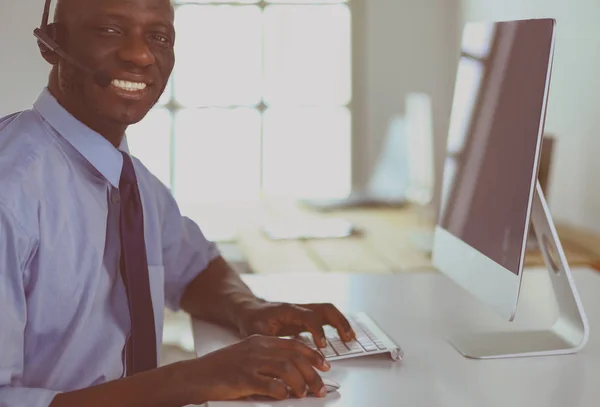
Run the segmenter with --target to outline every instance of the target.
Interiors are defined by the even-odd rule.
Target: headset
[[[41,26],[35,29],[33,33],[37,39],[39,48],[42,53],[52,52],[56,54],[60,57],[74,66],[89,74],[93,77],[95,83],[102,87],[108,87],[113,80],[108,75],[100,71],[91,69],[78,62],[65,51],[52,37],[53,32],[55,28],[54,24],[48,24],[50,10],[51,0],[46,0],[42,19]]]

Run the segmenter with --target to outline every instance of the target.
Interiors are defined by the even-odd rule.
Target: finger
[[[323,321],[318,314],[308,309],[296,308],[297,315],[295,319],[295,323],[311,333],[313,340],[318,347],[323,348],[327,346],[327,344],[323,327]]]
[[[315,370],[307,358],[303,357],[298,354],[289,356],[292,361],[298,370],[302,375],[307,386],[315,395],[320,396],[325,396],[327,392],[321,377]]]
[[[332,304],[310,304],[302,307],[304,307],[313,311],[321,318],[324,323],[330,325],[336,329],[341,339],[346,342],[355,339],[356,335],[349,322],[345,316]]]
[[[249,380],[252,392],[252,395],[264,396],[279,400],[284,400],[289,398],[288,386],[283,381],[269,377],[260,374],[256,374]]]
[[[326,360],[322,354],[299,341],[293,339],[271,338],[265,338],[265,340],[271,341],[270,347],[273,349],[277,348],[296,353],[307,359],[311,365],[322,371],[328,371],[331,367],[330,363]]]
[[[290,385],[294,390],[294,394],[298,397],[305,397],[307,388],[313,393],[318,396],[325,396],[327,392],[321,377],[317,372],[308,358],[301,354],[292,350],[283,350],[277,350],[272,353],[272,356],[280,361],[287,363],[292,363],[295,368],[302,376],[303,380],[301,388],[293,387]],[[280,366],[280,371],[292,367],[290,366]],[[280,378],[287,383],[286,377],[282,376]]]
[[[289,356],[289,353],[279,352],[275,352],[272,358],[265,358],[258,369],[258,373],[280,380],[291,389],[291,393],[300,398],[306,396],[307,383],[305,380],[303,375]]]
[[[289,306],[280,317],[282,321],[284,321],[283,325],[278,331],[277,336],[282,337],[291,336],[295,336],[303,332],[310,332],[316,345],[319,347],[326,347],[325,334],[323,328],[324,323],[321,319],[318,314],[308,309],[294,305]]]

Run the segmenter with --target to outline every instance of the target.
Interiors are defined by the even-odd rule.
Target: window
[[[132,154],[140,158],[171,190],[180,205],[186,206],[216,202],[254,199],[262,194],[301,197],[341,197],[349,194],[351,183],[351,3],[343,0],[249,0],[227,1],[177,0],[175,4],[177,37],[176,44],[176,65],[164,95],[144,120],[128,129],[128,141]]]

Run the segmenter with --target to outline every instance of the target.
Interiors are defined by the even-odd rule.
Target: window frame
[[[349,178],[351,190],[366,183],[368,171],[365,158],[366,153],[369,149],[367,137],[367,124],[364,118],[366,88],[365,90],[366,63],[365,14],[366,0],[352,0],[333,2],[314,0],[310,3],[300,0],[290,0],[283,3],[273,3],[263,0],[252,3],[242,3],[234,1],[215,1],[171,0],[176,11],[178,7],[189,5],[203,6],[207,5],[252,6],[259,6],[262,10],[271,5],[299,5],[304,6],[319,5],[345,4],[350,10],[350,100],[345,104],[336,106],[347,108],[351,118],[349,139],[350,147],[350,171]],[[179,111],[190,108],[177,102],[175,96],[174,76],[170,75],[170,85],[166,90],[169,94],[167,102],[154,107],[167,110],[171,116],[169,132],[169,181],[171,192],[174,193],[176,184],[176,116]],[[194,107],[199,109],[224,108],[222,109],[251,108],[256,109],[262,117],[269,106],[264,102],[264,94],[260,102],[254,106],[243,105]],[[264,194],[264,132],[261,128],[259,152],[260,172],[259,195]]]

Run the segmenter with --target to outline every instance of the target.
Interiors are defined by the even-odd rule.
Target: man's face
[[[174,49],[175,34],[173,25],[174,15],[170,0],[70,0],[64,20],[60,26],[58,40],[69,54],[90,68],[102,71],[114,80],[104,88],[95,83],[92,76],[61,60],[58,65],[59,90],[61,99],[81,116],[89,126],[100,122],[126,126],[140,121],[157,101],[163,92],[174,65]]]

